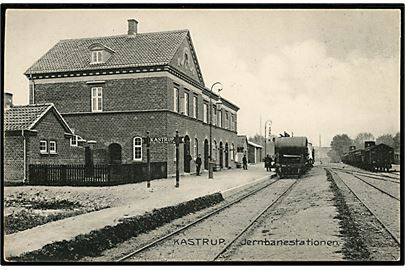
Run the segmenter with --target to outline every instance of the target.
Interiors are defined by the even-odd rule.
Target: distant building
[[[189,30],[182,30],[148,33],[138,33],[138,21],[128,19],[128,33],[122,35],[93,38],[67,39],[60,41],[54,46],[24,73],[30,81],[30,104],[43,103],[53,103],[66,121],[77,133],[89,140],[97,141],[91,154],[95,164],[113,164],[146,162],[146,148],[143,142],[148,130],[153,141],[151,142],[151,162],[165,162],[168,175],[175,173],[175,147],[172,142],[176,129],[185,140],[180,149],[180,172],[195,172],[194,161],[198,154],[202,155],[204,169],[208,169],[210,112],[213,116],[212,123],[212,156],[220,168],[235,168],[235,152],[237,140],[237,113],[239,109],[236,105],[210,91],[205,85]],[[220,100],[222,105],[216,105]]]
[[[262,162],[262,157],[263,159],[262,152],[263,146],[257,144],[250,141],[248,141],[248,163],[253,163],[253,164],[257,163]]]

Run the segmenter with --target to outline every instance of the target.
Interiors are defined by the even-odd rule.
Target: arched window
[[[212,155],[213,153],[213,160],[215,160],[216,162],[217,158],[217,143],[215,139],[214,141]]]
[[[194,145],[194,158],[195,160],[198,156],[198,140],[199,139],[195,138]]]
[[[235,148],[234,150],[234,145],[232,142],[230,152],[230,158],[233,162],[234,158],[234,154]]]
[[[142,161],[142,138],[140,137],[135,137],[133,140],[133,160],[136,161]]]

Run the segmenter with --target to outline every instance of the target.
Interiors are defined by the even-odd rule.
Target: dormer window
[[[101,63],[105,62],[103,60],[103,51],[99,50],[95,51],[92,51],[92,55],[91,59],[92,59],[91,63]]]
[[[96,64],[105,63],[111,56],[114,52],[112,49],[99,43],[95,43],[91,45],[90,44],[89,49],[91,53],[90,58],[91,56],[91,64]]]

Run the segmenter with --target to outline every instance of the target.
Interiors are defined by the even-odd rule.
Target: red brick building
[[[189,31],[185,30],[148,33],[138,33],[136,20],[128,20],[128,34],[105,37],[61,40],[24,73],[30,81],[30,104],[53,102],[67,123],[79,134],[89,140],[98,141],[94,146],[93,156],[95,164],[146,162],[146,148],[142,141],[148,130],[152,139],[151,148],[151,162],[167,162],[168,175],[175,173],[175,145],[170,143],[177,129],[185,141],[180,148],[180,172],[195,172],[195,157],[200,153],[204,164],[208,165],[209,151],[209,135],[210,107],[212,111],[212,135],[213,157],[220,168],[228,168],[235,167],[234,159],[237,140],[237,112],[239,108],[228,100],[222,99],[205,86]],[[221,101],[221,107],[217,106],[217,101]]]
[[[35,105],[15,106],[10,106],[6,107],[4,117],[4,179],[12,181],[19,180],[23,181],[27,179],[29,164],[67,164],[84,163],[84,148],[71,146],[72,131],[68,125],[52,104]]]

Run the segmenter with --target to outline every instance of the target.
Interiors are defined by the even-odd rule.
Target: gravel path
[[[342,233],[348,240],[343,250],[345,255],[348,260],[372,261],[390,261],[397,260],[400,255],[400,250],[399,246],[379,222],[356,197],[343,182],[342,178],[334,172],[332,175],[335,184],[340,195],[339,203],[343,203],[347,208],[347,210],[340,214],[342,222]]]
[[[238,248],[226,255],[224,259],[229,260],[245,260],[250,261],[255,260],[278,261],[338,261],[343,259],[341,252],[341,248],[344,240],[340,237],[338,220],[334,219],[337,213],[332,200],[334,196],[330,189],[323,169],[315,167],[299,180],[300,181],[278,207],[268,213],[258,225],[238,243]],[[255,244],[254,240],[263,240],[274,241],[275,245]]]
[[[337,172],[339,176],[356,194],[377,216],[390,230],[399,240],[400,234],[400,202],[390,197],[385,194],[361,181],[354,176],[343,173]],[[399,189],[397,195],[399,199]],[[398,190],[400,185],[397,185]]]

